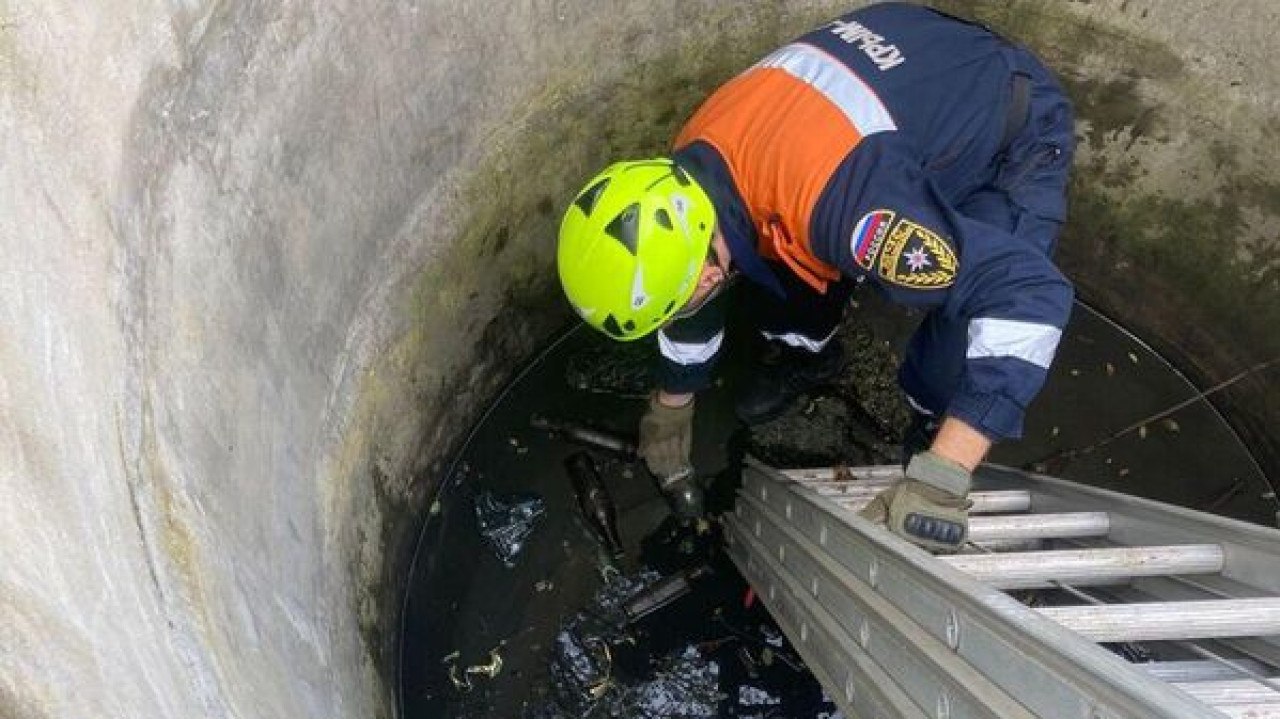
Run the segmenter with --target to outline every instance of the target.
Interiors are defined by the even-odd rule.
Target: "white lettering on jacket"
[[[876,66],[881,71],[886,71],[904,63],[906,58],[897,46],[892,44],[885,44],[885,38],[873,32],[869,29],[856,21],[846,21],[836,20],[831,25],[832,33],[848,44],[856,44]]]

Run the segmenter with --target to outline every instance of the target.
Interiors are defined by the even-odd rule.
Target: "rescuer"
[[[587,182],[568,208],[559,231],[558,269],[567,298],[586,322],[617,340],[633,340],[656,333],[662,359],[658,382],[640,426],[640,450],[652,471],[677,493],[689,484],[694,394],[707,385],[723,340],[724,288],[739,276],[760,307],[753,315],[774,351],[736,402],[737,414],[750,425],[778,416],[801,394],[843,371],[836,329],[853,287],[866,282],[894,302],[929,310],[909,345],[898,379],[915,416],[903,442],[907,479],[883,492],[863,514],[928,549],[954,549],[966,537],[970,475],[995,440],[1020,437],[1025,410],[1043,384],[1071,306],[1073,288],[1050,260],[1066,210],[1066,185],[1074,143],[1071,106],[1054,78],[1031,53],[978,26],[921,6],[877,4],[848,14],[774,51],[709,96],[678,134],[669,156],[613,164]]]

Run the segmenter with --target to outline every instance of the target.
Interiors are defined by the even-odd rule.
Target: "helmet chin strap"
[[[727,289],[738,281],[740,274],[731,267],[722,277],[707,293],[701,300],[695,303],[689,303],[672,315],[669,321],[679,320],[692,316]]]

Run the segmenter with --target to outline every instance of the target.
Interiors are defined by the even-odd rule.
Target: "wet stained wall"
[[[491,6],[453,2],[84,2],[20,0],[0,5],[0,87],[5,135],[0,190],[0,553],[0,706],[15,717],[125,716],[392,716],[395,633],[408,550],[447,458],[494,392],[567,315],[555,292],[551,242],[563,198],[599,165],[618,155],[658,152],[700,97],[767,49],[844,7],[845,3],[583,2],[540,0]],[[1278,193],[1275,4],[1264,0],[1236,3],[1225,17],[1217,2],[952,2],[947,8],[981,17],[1041,51],[1062,74],[1079,106],[1082,147],[1062,260],[1084,295],[1125,320],[1206,386],[1276,354]],[[1218,397],[1275,475],[1277,394],[1274,376],[1258,374]]]

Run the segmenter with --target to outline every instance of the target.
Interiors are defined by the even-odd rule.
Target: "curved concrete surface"
[[[4,150],[0,192],[0,703],[5,717],[385,717],[393,714],[394,629],[405,554],[441,460],[514,365],[567,318],[551,273],[554,226],[565,195],[608,157],[658,150],[699,97],[772,44],[839,10],[836,3],[596,2],[553,0],[503,4],[399,0],[383,3],[19,0],[0,4],[0,75]],[[1060,70],[1080,105],[1082,145],[1071,226],[1062,259],[1084,293],[1175,354],[1202,381],[1211,382],[1280,352],[1280,149],[1280,78],[1273,72],[1280,7],[1267,0],[1236,3],[1228,17],[1206,0],[961,4],[1038,49]],[[1274,474],[1277,384],[1258,375],[1231,396],[1231,418],[1258,441]]]

